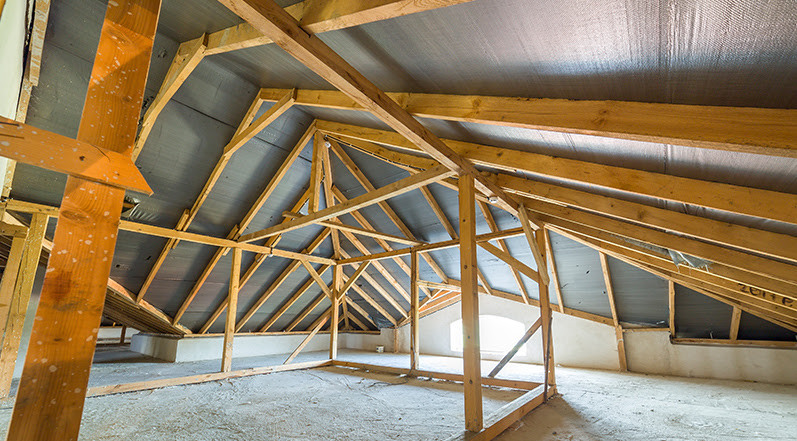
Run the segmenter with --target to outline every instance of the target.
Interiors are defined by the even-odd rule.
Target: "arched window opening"
[[[492,315],[480,315],[480,345],[482,353],[492,353],[502,355],[509,351],[524,334],[525,330],[523,323],[504,317]],[[463,352],[463,337],[462,320],[458,319],[450,324],[450,350],[457,352]],[[517,355],[526,355],[527,351],[525,344],[518,350]]]

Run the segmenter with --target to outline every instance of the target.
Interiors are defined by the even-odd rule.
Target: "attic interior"
[[[315,439],[522,440],[565,439],[795,439],[797,429],[797,3],[790,0],[755,1],[405,0],[0,0],[0,151],[3,179],[0,231],[0,322],[5,324],[0,349],[0,429],[8,440]]]

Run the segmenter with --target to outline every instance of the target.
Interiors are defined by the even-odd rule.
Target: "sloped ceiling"
[[[797,4],[791,0],[707,2],[666,0],[643,2],[479,0],[470,3],[324,34],[320,37],[383,90],[491,95],[790,108],[797,107]],[[156,193],[150,197],[130,195],[140,202],[129,219],[170,228],[193,202],[260,87],[292,87],[326,89],[331,87],[273,44],[205,58],[161,114],[137,164]],[[424,120],[430,129],[444,137],[664,173],[797,193],[797,160],[511,128]],[[28,119],[29,124],[75,137],[105,7],[104,1],[53,2],[45,44],[40,85],[34,89]],[[236,153],[188,231],[225,237],[245,213],[314,118],[382,128],[380,121],[362,112],[321,110],[294,106]],[[213,0],[165,0],[146,91],[148,101],[156,94],[180,42],[239,23],[240,19]],[[604,316],[611,316],[597,252],[564,237],[551,234],[565,306]],[[609,259],[621,320],[653,326],[667,326],[667,287],[664,281],[614,259]],[[147,301],[173,316],[214,252],[213,248],[182,241],[170,254],[147,295]],[[133,293],[138,291],[166,240],[121,232],[111,275]],[[730,320],[726,306],[679,287],[678,295],[679,333],[683,336],[717,336],[727,332]],[[308,186],[311,147],[306,148],[246,232],[277,224]],[[389,203],[420,240],[431,242],[450,239],[418,190],[393,199]],[[65,180],[61,175],[20,164],[12,193],[14,198],[54,205],[59,203]],[[196,331],[223,300],[229,278],[230,255],[220,260],[180,323]],[[289,263],[272,256],[241,291],[239,318]],[[304,269],[296,270],[249,322],[243,331],[257,330],[309,276]],[[346,147],[343,147],[377,188],[406,176],[406,172]],[[519,294],[507,266],[480,250],[478,260],[492,287]],[[745,313],[740,334],[752,338],[794,339],[794,335]],[[331,158],[335,184],[349,198],[366,192],[335,157]],[[300,251],[320,232],[321,227],[309,227],[286,234],[279,247]],[[454,191],[435,185],[430,188],[450,221],[456,226],[457,200]],[[271,329],[282,329],[322,292],[314,286]],[[457,279],[458,255],[455,249],[430,253],[450,278]],[[363,215],[383,232],[399,235],[399,231],[376,206],[363,209]],[[515,258],[535,267],[523,237],[507,240]],[[518,227],[518,221],[501,210],[492,210],[500,229]],[[372,267],[369,271],[405,309],[409,305]],[[383,263],[394,278],[407,287],[408,277],[390,261]],[[797,234],[787,226],[750,220],[758,227]],[[373,317],[380,315],[354,292],[351,297]],[[423,263],[420,277],[434,282],[440,279]],[[332,255],[328,238],[315,254]],[[307,326],[325,309],[320,307],[299,326]],[[373,240],[361,239],[372,252],[382,251]],[[523,279],[529,292],[536,296],[535,282]],[[488,226],[479,215],[478,232],[488,232]],[[360,253],[344,239],[344,248],[354,255]],[[221,330],[222,320],[217,320],[210,332]],[[245,252],[244,269],[254,258]],[[381,305],[399,317],[388,303]],[[354,224],[346,215],[340,220]]]

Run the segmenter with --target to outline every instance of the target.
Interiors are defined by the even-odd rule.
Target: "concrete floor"
[[[321,440],[381,440],[385,439],[444,440],[462,429],[462,385],[337,368],[321,368],[93,398],[86,401],[80,440],[89,440]],[[555,440],[731,440],[740,439],[797,440],[797,387],[738,382],[641,375],[559,367],[556,374],[561,395],[525,417],[497,439],[504,441]],[[140,356],[120,347],[105,347],[98,351],[89,386],[107,385],[217,371],[219,361],[171,364]],[[341,350],[340,359],[403,367],[409,365],[406,354],[386,354]],[[421,356],[421,369],[461,373],[461,359],[447,357]],[[542,381],[542,369],[537,365],[509,364],[499,377]],[[519,395],[517,391],[485,389],[484,414],[490,414]],[[285,356],[268,356],[234,360],[233,369],[280,364]],[[12,402],[0,403],[0,434],[5,432],[11,413]],[[297,361],[325,359],[325,352],[301,354]],[[483,362],[483,372],[488,372],[495,362]]]

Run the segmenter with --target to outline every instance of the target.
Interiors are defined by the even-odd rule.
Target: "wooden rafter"
[[[506,194],[490,179],[483,176],[468,160],[463,158],[452,150],[423,125],[326,45],[322,40],[305,32],[298,21],[272,0],[219,0],[225,5],[263,34],[273,39],[275,43],[334,86],[349,96],[384,122],[430,155],[448,169],[459,174],[466,174],[474,177],[481,192],[491,197],[495,197],[501,205],[511,212],[516,212],[517,204],[512,197]]]
[[[605,253],[600,252],[599,255],[607,294],[613,321],[616,335],[620,370],[623,371],[628,371],[623,333],[623,329],[620,323],[616,306],[616,302],[607,258]]]
[[[320,221],[315,224],[338,230],[346,231],[360,235],[413,246],[425,243],[421,241],[406,239],[402,237],[367,229],[357,227],[345,224],[341,222],[325,221]],[[302,216],[300,213],[286,212],[282,216],[292,219],[298,218]]]
[[[328,208],[307,215],[290,221],[286,223],[241,236],[240,242],[249,242],[294,230],[320,221],[324,221],[362,208],[410,191],[427,184],[447,177],[454,173],[442,167],[437,167],[421,173],[416,174],[373,191]]]
[[[454,151],[477,164],[512,173],[519,170],[535,175],[564,179],[666,200],[790,223],[794,223],[797,216],[797,195],[785,193],[662,174],[621,167],[617,167],[486,145],[445,139],[445,143]],[[317,121],[317,128],[327,134],[374,142],[412,152],[423,152],[398,133],[326,121]],[[406,163],[418,168],[429,168],[433,163],[428,158],[412,157],[392,150],[376,147],[372,144],[360,144],[356,147],[394,163]]]
[[[534,99],[513,97],[467,96],[434,94],[394,93],[388,95],[410,113],[419,117],[517,127],[565,133],[571,133],[683,146],[791,157],[797,156],[794,140],[797,136],[797,110],[668,104],[614,101],[600,101],[553,99]],[[363,111],[363,107],[343,93],[335,91],[299,90],[296,101],[301,105]],[[268,100],[283,92],[279,89],[264,89],[261,98]]]
[[[482,201],[477,200],[477,203],[489,227],[491,232],[494,232],[499,230],[492,213],[489,208],[488,204]],[[529,295],[525,285],[520,277],[520,273],[515,267],[510,267],[510,269],[518,289],[522,296],[525,303],[528,303]],[[505,253],[509,253],[509,249],[505,240],[499,239],[497,242],[500,249]]]

